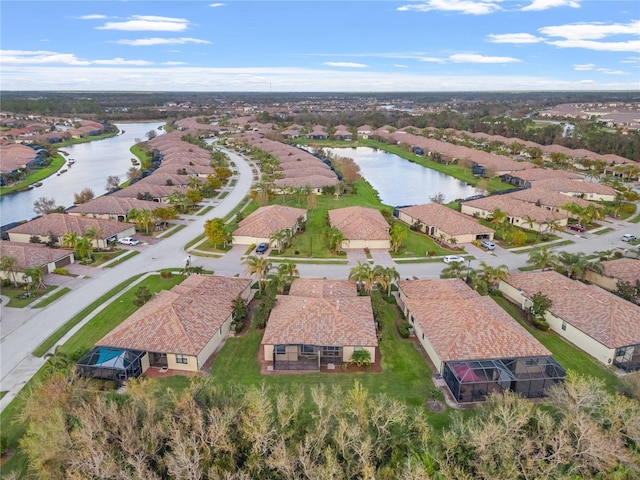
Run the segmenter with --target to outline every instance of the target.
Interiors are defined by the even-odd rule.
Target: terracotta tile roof
[[[389,225],[382,215],[377,209],[355,206],[329,210],[329,221],[331,225],[337,227],[343,234],[346,239],[353,240],[389,240]]]
[[[603,268],[603,274],[609,277],[617,279],[624,282],[628,282],[633,285],[636,281],[640,280],[640,260],[629,258],[622,258],[603,262],[601,262]]]
[[[472,360],[510,358],[551,355],[551,353],[489,297],[480,296],[461,281],[440,280],[426,281],[401,281],[401,288],[415,291],[420,290],[422,295],[410,295],[406,302],[409,311],[442,361]],[[466,288],[470,293],[458,295],[462,287]],[[428,282],[421,286],[409,286],[413,283]]]
[[[435,203],[425,204],[402,208],[399,210],[415,219],[419,220],[422,224],[436,227],[443,232],[451,236],[470,234],[488,234],[493,233],[493,230],[480,224],[480,222],[473,218],[442,205]]]
[[[320,188],[338,185],[339,181],[336,177],[328,177],[324,175],[307,175],[309,176],[294,178],[287,178],[275,180],[274,184],[279,188],[283,188],[287,187],[292,188],[301,188],[305,187],[314,188]]]
[[[27,163],[34,160],[36,156],[36,151],[29,147],[17,144],[10,144],[8,145],[0,145],[0,156],[1,162],[0,171],[5,172],[9,172],[19,168],[25,167]]]
[[[538,292],[542,293],[550,298],[552,302],[549,311],[555,315],[609,348],[615,348],[640,343],[640,307],[594,285],[588,285],[568,278],[555,271],[538,272],[513,274],[504,282],[524,292],[527,298]]]
[[[365,296],[322,298],[287,296],[277,296],[277,303],[270,315],[261,344],[273,345],[284,344],[303,344],[325,346],[377,346],[377,340],[370,298]]]
[[[276,205],[271,205],[262,207],[253,212],[239,223],[238,227],[233,233],[234,236],[245,236],[267,238],[276,231],[294,227],[301,216],[306,216],[306,211],[305,209]]]
[[[110,194],[111,196],[122,197],[137,198],[137,194],[142,194],[149,193],[152,198],[165,198],[170,196],[175,191],[176,191],[186,194],[187,189],[185,187],[156,185],[149,183],[144,183],[141,181]]]
[[[591,193],[616,196],[616,190],[609,186],[594,182],[579,181],[575,180],[559,178],[552,179],[538,180],[532,183],[533,187],[554,191],[576,193]]]
[[[159,185],[164,186],[187,186],[191,178],[194,178],[190,175],[179,175],[175,173],[175,169],[161,167],[152,174],[138,181],[138,183]],[[204,183],[204,179],[196,177],[200,183]],[[168,180],[172,185],[167,184]]]
[[[15,258],[17,261],[19,271],[23,271],[26,269],[36,268],[59,260],[72,255],[71,251],[62,249],[50,248],[42,244],[38,244],[4,241],[0,241],[0,255]]]
[[[70,232],[80,236],[85,235],[86,231],[92,228],[103,231],[105,239],[125,231],[132,228],[133,224],[120,222],[113,220],[104,219],[58,213],[51,213],[8,230],[9,234],[14,233],[45,236],[52,234],[56,236],[61,237]]]
[[[419,299],[430,297],[443,300],[452,299],[470,299],[479,297],[478,293],[470,288],[460,279],[449,279],[447,280],[398,280],[398,288],[409,298]]]
[[[533,181],[554,178],[565,178],[582,180],[584,177],[581,175],[563,170],[557,170],[542,168],[534,168],[522,171],[512,174],[513,176],[526,181]]]
[[[541,188],[530,188],[506,194],[504,196],[512,198],[529,203],[538,204],[542,206],[555,207],[563,207],[569,203],[574,203],[582,207],[585,207],[594,203],[578,197],[570,197],[561,193],[553,191],[545,190]]]
[[[94,199],[84,204],[77,205],[68,211],[69,215],[86,214],[98,214],[127,215],[132,209],[141,210],[154,210],[158,208],[166,206],[156,202],[127,197],[115,197],[111,195],[105,195]]]
[[[252,283],[250,279],[191,275],[183,283],[169,291],[162,291],[99,341],[95,345],[163,353],[198,355],[232,313],[232,300]]]
[[[292,282],[289,293],[290,296],[309,297],[354,297],[358,296],[356,282],[349,280],[333,280],[325,279],[297,278]]]
[[[499,208],[502,212],[507,212],[509,216],[524,219],[528,216],[538,223],[556,220],[566,219],[567,215],[557,213],[524,201],[505,195],[494,195],[478,199],[465,202],[463,204],[484,210],[488,212],[492,212]]]

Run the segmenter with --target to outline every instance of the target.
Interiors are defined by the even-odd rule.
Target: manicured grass
[[[100,312],[94,317],[68,340],[60,349],[63,353],[70,354],[81,350],[83,351],[88,350],[94,346],[97,341],[112,330],[134,312],[139,308],[134,305],[135,293],[138,288],[145,285],[153,294],[162,290],[167,290],[182,282],[187,277],[180,275],[174,275],[166,280],[157,275],[151,275],[143,280],[142,282],[121,295],[106,308]]]
[[[591,232],[592,233],[596,235],[601,235],[616,230],[610,227],[608,227],[597,231]]]
[[[26,298],[17,298],[20,296],[25,294],[26,290],[22,287],[13,288],[15,287],[2,288],[2,294],[10,298],[8,305],[8,307],[17,308],[24,308],[36,301],[44,295],[56,289],[56,286],[47,286],[46,290],[39,289],[30,292],[31,296]]]
[[[29,175],[24,179],[16,183],[4,187],[0,187],[0,196],[16,192],[36,183],[50,176],[59,170],[64,164],[66,160],[61,154],[59,154],[52,158],[51,164],[49,166],[42,168],[37,168],[31,169]]]
[[[0,399],[1,399],[6,395],[7,391],[0,391]]]
[[[633,224],[640,223],[640,214],[639,214],[628,220],[631,223],[635,223]]]
[[[43,300],[34,305],[32,308],[42,308],[52,303],[59,298],[70,291],[72,290],[67,287],[60,288]]]
[[[210,211],[215,207],[211,205],[209,205],[197,213],[198,216],[202,216],[209,212]]]
[[[129,250],[125,249],[119,249],[109,252],[95,252],[91,254],[94,260],[90,265],[93,267],[96,267],[105,263],[121,255],[125,254]]]
[[[139,274],[126,280],[103,295],[89,305],[69,320],[59,329],[34,350],[33,355],[40,357],[44,356],[55,344],[61,338],[90,313],[139,278],[143,274]]]
[[[517,250],[511,250],[511,253],[521,254],[524,253],[529,253],[533,251],[537,250],[541,248],[553,248],[576,243],[572,240],[567,240],[564,240],[547,244],[535,246],[535,247],[519,249]]]
[[[379,347],[381,355],[382,372],[378,373],[369,372],[345,373],[339,370],[334,373],[317,373],[269,375],[261,375],[258,357],[263,332],[254,328],[253,321],[247,332],[239,337],[229,338],[213,363],[211,374],[214,383],[224,387],[230,387],[234,385],[260,385],[264,383],[278,391],[285,391],[295,385],[309,387],[322,384],[330,389],[333,385],[349,388],[356,379],[363,384],[372,395],[383,394],[413,406],[423,406],[425,401],[431,398],[441,398],[441,393],[435,390],[431,378],[433,374],[413,341],[399,337],[395,324],[399,317],[399,313],[395,306],[386,304],[381,326]],[[433,424],[439,428],[449,424],[449,413],[441,414],[430,414]]]
[[[140,251],[128,250],[124,250],[124,252],[128,252],[125,254],[120,256],[114,261],[103,267],[104,268],[112,268],[137,255],[141,253]]]
[[[181,230],[187,226],[183,224],[178,224],[172,228],[160,237],[161,238],[167,238],[173,235]]]
[[[619,384],[618,379],[599,362],[581,350],[572,345],[552,331],[543,332],[533,327],[525,320],[524,313],[521,309],[504,298],[497,297],[493,297],[496,302],[516,320],[543,345],[551,352],[555,360],[559,362],[561,366],[567,370],[572,370],[583,375],[595,377],[603,381],[607,390],[612,393],[616,392]]]
[[[225,191],[223,192],[216,198],[221,200],[224,199],[227,195],[228,197],[229,192],[227,191]]]

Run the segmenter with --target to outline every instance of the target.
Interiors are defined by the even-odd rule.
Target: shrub
[[[367,366],[371,365],[372,361],[371,360],[371,355],[368,349],[358,350],[354,351],[351,357],[350,361],[354,363],[359,366]]]
[[[411,325],[407,322],[402,322],[398,324],[398,329],[399,333],[402,338],[409,338],[410,334]]]
[[[173,275],[171,271],[165,270],[164,270],[160,272],[160,278],[164,279],[168,279],[172,278]]]
[[[67,269],[58,267],[54,269],[53,273],[60,275],[68,275],[69,273]]]
[[[533,318],[532,321],[533,326],[542,331],[546,331],[550,328],[548,323],[543,319],[537,318]]]

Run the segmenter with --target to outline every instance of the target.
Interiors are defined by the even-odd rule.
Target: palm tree
[[[148,236],[153,225],[155,225],[156,217],[155,213],[149,209],[145,209],[137,210],[134,209],[130,211],[128,216],[129,220],[134,222],[139,230],[143,229]]]
[[[16,288],[17,286],[16,274],[18,270],[18,263],[17,258],[5,255],[0,256],[0,268],[1,270],[9,273]]]
[[[391,287],[393,283],[397,281],[401,277],[397,270],[393,267],[388,267],[384,268],[383,275],[385,283],[387,287],[387,295],[390,296],[391,294]]]
[[[544,248],[537,249],[530,252],[528,258],[527,263],[533,265],[537,269],[541,269],[543,272],[547,269],[553,269],[557,265],[558,259],[556,254],[543,247]]]
[[[359,291],[364,284],[368,277],[371,269],[369,263],[363,263],[358,261],[357,265],[351,269],[349,274],[348,279],[357,281],[357,288]]]
[[[78,255],[82,260],[86,259],[91,260],[91,254],[93,250],[93,243],[88,238],[84,237],[79,237],[81,238],[77,238],[74,249],[74,253]]]
[[[559,253],[559,261],[563,266],[568,277],[572,279],[578,279],[583,280],[585,276],[587,269],[591,267],[592,263],[586,255],[586,254],[582,252],[572,253],[563,251]]]
[[[299,271],[296,264],[291,260],[286,260],[278,265],[278,271],[282,272],[291,282],[295,278],[299,277]]]
[[[259,292],[262,293],[263,283],[264,280],[267,276],[272,267],[272,265],[266,258],[262,257],[258,257],[254,255],[250,255],[242,263],[247,265],[245,272],[251,275],[255,275],[256,279],[258,283]]]
[[[103,247],[106,247],[106,242],[104,238],[106,234],[103,228],[99,226],[94,226],[96,227],[91,227],[85,231],[85,237],[91,240],[96,242],[96,247],[100,247],[99,243],[101,239],[103,243]]]
[[[408,232],[406,227],[402,224],[396,221],[391,227],[389,231],[390,238],[391,248],[394,253],[398,251],[402,247],[404,242],[408,236]]]
[[[479,275],[485,283],[489,291],[496,290],[498,282],[507,278],[509,274],[509,270],[507,265],[500,265],[496,267],[491,266],[482,261],[480,263],[481,271]]]
[[[385,268],[377,264],[374,268],[369,270],[367,278],[365,282],[365,289],[370,295],[375,285],[377,285],[383,289],[390,288],[390,284],[387,283]]]
[[[447,267],[442,270],[441,274],[443,278],[462,278],[463,274],[466,272],[467,268],[463,262],[452,262],[447,265]]]
[[[44,267],[35,267],[37,268],[25,269],[24,274],[25,281],[32,284],[36,289],[46,289],[46,285],[44,282],[45,274]]]
[[[63,247],[75,249],[76,244],[79,238],[76,233],[72,232],[67,232],[63,237],[62,241],[62,245]]]
[[[505,222],[508,217],[508,213],[503,211],[499,208],[496,208],[492,213],[489,222],[494,225],[496,231],[502,232],[505,227]]]

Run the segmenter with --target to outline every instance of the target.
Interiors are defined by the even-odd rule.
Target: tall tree
[[[204,229],[205,231],[205,235],[210,243],[214,245],[214,248],[218,248],[218,244],[222,244],[226,245],[229,235],[226,228],[224,220],[221,218],[214,218],[206,221]]]
[[[256,277],[256,281],[258,282],[259,292],[262,293],[264,279],[268,277],[267,276],[272,267],[272,265],[267,258],[251,255],[246,258],[242,263],[246,265],[246,269],[245,272],[251,275]]]
[[[51,198],[41,197],[35,201],[34,200],[33,209],[37,215],[44,215],[58,211],[58,207],[55,204],[55,199]]]
[[[389,231],[391,248],[393,252],[397,252],[403,245],[409,234],[407,227],[403,224],[399,222],[394,222]]]
[[[527,263],[533,265],[536,269],[540,269],[543,271],[548,269],[552,269],[557,265],[558,259],[556,255],[551,251],[544,247],[530,251],[528,258]]]
[[[17,287],[17,283],[16,276],[18,269],[18,260],[14,257],[8,256],[3,254],[0,258],[0,269],[3,271],[8,272],[14,284],[14,287]]]
[[[107,177],[106,181],[105,190],[112,192],[118,190],[120,187],[120,178],[117,176],[111,175]]]

